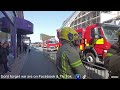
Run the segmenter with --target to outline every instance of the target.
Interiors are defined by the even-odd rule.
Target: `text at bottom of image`
[[[56,79],[63,78],[72,79],[72,76],[70,75],[1,75],[0,79],[1,78],[2,79]]]

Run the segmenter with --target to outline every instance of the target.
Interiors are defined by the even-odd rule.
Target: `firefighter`
[[[114,76],[118,76],[119,79],[120,77],[120,29],[117,33],[118,37],[118,39],[117,43],[116,43],[112,45],[111,46],[111,47],[108,51],[107,53],[104,61],[105,61],[105,66],[109,71],[109,75],[110,73],[109,78],[112,78],[112,75],[114,79]]]
[[[69,75],[70,77],[71,75],[71,78],[75,79],[76,74],[80,76],[81,80],[83,77],[83,80],[86,76],[86,70],[80,58],[79,54],[75,48],[73,44],[75,39],[76,41],[78,38],[78,33],[73,29],[69,27],[65,27],[63,28],[62,29],[60,34],[60,38],[62,45],[58,50],[57,55],[57,59],[56,63],[59,74],[59,76],[63,76],[58,78],[60,78],[67,79]]]

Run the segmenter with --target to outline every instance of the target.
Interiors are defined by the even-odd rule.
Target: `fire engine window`
[[[82,33],[80,32],[81,33],[77,33],[79,34],[79,38],[82,38]]]
[[[53,41],[48,42],[54,44],[57,42]]]
[[[95,31],[93,27],[91,30],[91,37],[94,38],[95,36]]]

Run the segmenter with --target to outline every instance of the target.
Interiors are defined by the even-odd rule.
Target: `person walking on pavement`
[[[118,76],[120,79],[120,29],[117,33],[118,37],[118,39],[117,43],[116,43],[112,45],[111,46],[111,47],[108,51],[104,60],[104,65],[110,72],[109,71],[109,75],[110,73],[109,78],[111,78],[111,76]]]
[[[27,53],[27,44],[24,45],[25,53]]]
[[[62,29],[60,34],[60,38],[62,45],[58,50],[57,55],[57,59],[56,63],[58,71],[59,76],[63,75],[61,76],[64,76],[59,78],[67,78],[68,75],[72,76],[73,79],[75,79],[75,75],[77,74],[78,75],[82,78],[84,79],[86,76],[86,70],[81,60],[78,52],[75,48],[73,44],[75,42],[73,41],[78,39],[78,33],[73,29],[69,27],[65,27],[63,28]]]
[[[4,42],[3,46],[2,44],[0,55],[1,53],[0,57],[1,55],[2,64],[4,65],[5,73],[9,72],[7,71],[11,72],[11,71],[8,66],[7,64],[8,62],[7,56],[9,55],[9,47],[7,42]]]
[[[31,51],[31,46],[29,45],[28,50],[29,54]]]

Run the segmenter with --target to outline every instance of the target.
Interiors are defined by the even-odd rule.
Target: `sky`
[[[30,35],[26,35],[29,36],[30,36],[31,42],[39,42],[40,40],[40,35],[41,33],[46,34],[51,36],[55,36],[56,40],[57,38],[57,34],[56,30],[60,28],[61,27],[63,22],[70,16],[71,16],[71,14],[75,11],[24,11],[24,19],[25,19],[33,23],[34,25],[33,31],[34,33]]]

